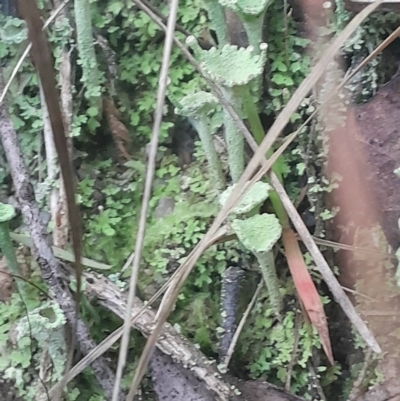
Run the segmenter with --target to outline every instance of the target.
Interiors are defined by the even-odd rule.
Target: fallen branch
[[[156,348],[150,360],[151,374],[154,390],[159,400],[166,401],[215,401],[215,397],[213,393],[205,387],[203,382],[196,378],[193,373],[187,370],[181,365],[173,361],[171,357],[167,356]]]
[[[223,381],[221,374],[216,370],[215,361],[210,361],[196,348],[191,344],[168,323],[165,322],[162,333],[157,344],[157,348],[165,354],[171,356],[173,360],[181,363],[185,368],[189,369],[206,384],[206,386],[216,394],[217,400],[228,400],[232,393],[230,385]],[[113,284],[107,279],[100,275],[85,272],[84,275],[86,282],[85,292],[89,299],[96,299],[100,305],[109,310],[122,319],[126,317],[126,296],[122,294],[117,286]],[[134,327],[147,337],[152,333],[155,325],[155,312],[148,307],[137,319],[134,324]],[[135,296],[132,309],[130,313],[132,318],[140,312],[144,306],[142,302]]]
[[[161,335],[156,347],[165,354],[171,357],[173,362],[179,363],[186,371],[186,375],[193,375],[202,381],[215,396],[216,400],[236,400],[257,401],[304,401],[304,399],[290,394],[272,384],[262,381],[244,382],[229,376],[229,383],[225,380],[228,376],[222,376],[217,369],[215,361],[207,359],[198,349],[172,327],[169,323],[165,323]],[[85,295],[91,300],[96,299],[99,305],[107,309],[122,319],[126,316],[126,297],[115,284],[100,274],[89,272],[84,272],[83,277],[86,283],[85,288]],[[135,320],[133,327],[140,331],[146,337],[150,335],[154,326],[156,314],[150,307],[144,308],[144,304],[139,298],[135,297],[131,315]],[[69,373],[68,381],[70,381],[85,369],[87,365],[78,363]],[[235,396],[228,398],[224,395],[232,393],[232,382],[243,393],[243,397]],[[72,278],[72,268],[69,272],[64,270],[64,275],[68,280]],[[57,389],[57,384],[50,392],[50,397]],[[26,245],[32,247],[34,246],[30,240]]]
[[[265,397],[257,398],[247,396],[244,398],[248,401],[274,400],[279,401],[304,401],[304,399],[294,396],[275,386],[266,382],[249,382],[243,383],[236,379],[221,375],[218,370],[215,361],[209,359],[183,336],[179,333],[168,323],[164,323],[163,329],[156,345],[158,349],[188,370],[187,375],[191,372],[205,384],[207,388],[213,392],[216,400],[245,400],[235,394],[231,381],[239,388],[240,392],[252,388],[259,386],[266,390]],[[89,299],[97,299],[98,304],[112,312],[123,320],[126,315],[126,297],[116,285],[100,274],[85,272],[83,276],[86,282],[85,293]],[[156,313],[148,307],[136,320],[133,326],[147,337],[151,334],[155,325],[155,319]],[[131,317],[137,316],[143,308],[144,304],[139,298],[135,297]]]

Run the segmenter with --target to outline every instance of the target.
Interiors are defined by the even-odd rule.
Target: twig
[[[318,269],[322,275],[332,294],[352,323],[371,349],[375,352],[380,353],[381,349],[373,335],[359,315],[341,287],[328,264],[319,249],[291,201],[282,185],[273,173],[271,175],[271,182],[292,222],[314,260]]]
[[[168,323],[163,326],[162,336],[157,343],[157,347],[164,353],[171,356],[173,359],[194,372],[195,375],[205,383],[207,387],[213,391],[218,400],[227,400],[230,393],[230,385],[224,382],[217,370],[215,363],[211,363],[195,346],[191,344]],[[126,297],[120,291],[118,287],[105,278],[95,274],[87,273],[86,277],[91,279],[86,281],[86,290],[89,297],[95,297],[100,305],[106,308],[121,318],[126,318],[126,314],[130,316],[130,320],[138,315],[143,308],[143,303],[135,296],[132,309],[127,309],[127,302]],[[155,319],[155,312],[148,307],[135,322],[133,326],[145,336],[149,336],[153,330]]]
[[[342,286],[342,289],[347,292],[357,295],[358,295],[372,301],[378,302],[378,300],[364,294],[356,290],[354,290],[344,286]],[[364,313],[365,315],[365,312]]]
[[[82,265],[93,269],[104,270],[109,270],[113,266],[106,264],[84,257],[81,258]],[[75,262],[75,256],[72,252],[53,246],[51,248],[53,253],[56,257],[69,262]],[[13,240],[26,246],[32,247],[32,241],[30,237],[26,235],[21,234],[17,234],[12,232],[10,235]]]
[[[296,314],[294,328],[294,341],[291,359],[287,369],[286,375],[285,386],[285,390],[289,392],[290,390],[292,374],[293,368],[295,364],[297,357],[298,348],[300,336],[300,327],[302,320],[302,315],[297,309]]]
[[[316,371],[314,366],[310,362],[309,364],[309,368],[311,385],[316,391],[318,395],[318,398],[322,401],[327,401],[327,400],[320,382],[319,377],[319,376]]]
[[[153,129],[147,168],[146,179],[139,223],[137,238],[135,246],[135,254],[133,262],[129,291],[127,310],[131,311],[134,300],[138,274],[144,241],[149,203],[151,196],[152,185],[154,177],[156,165],[156,159],[160,130],[163,117],[163,111],[167,86],[170,61],[177,15],[179,0],[172,0],[169,9],[169,16],[164,47],[163,57],[160,75]],[[112,400],[117,401],[120,383],[125,364],[129,341],[129,337],[131,326],[130,321],[131,317],[128,311],[124,323],[124,329],[121,341],[115,386]],[[132,385],[127,397],[127,401],[133,400],[137,388],[144,372],[139,369],[140,365],[135,374]]]
[[[121,269],[120,274],[122,274],[132,263],[134,259],[135,254],[133,251],[130,256],[128,258],[124,265]]]
[[[72,87],[71,78],[71,51],[67,44],[63,43],[59,71],[60,98],[61,110],[63,117],[66,138],[69,155],[72,156],[72,137],[71,137],[73,113]],[[60,176],[58,188],[54,188],[54,197],[53,201],[54,207],[51,211],[52,220],[57,223],[53,229],[53,244],[58,247],[64,249],[68,241],[69,227],[69,219],[66,192],[62,176]],[[67,12],[64,7],[57,16],[56,21],[62,26],[69,23]],[[54,3],[57,8],[62,4],[62,0],[55,0]],[[67,39],[71,39],[69,35]]]
[[[162,333],[156,345],[161,352],[172,357],[173,361],[178,363],[191,370],[197,378],[201,380],[213,393],[217,401],[227,400],[231,401],[233,398],[228,398],[231,392],[232,388],[231,384],[225,380],[228,377],[222,377],[219,373],[215,361],[209,359],[183,336],[175,330],[175,329],[170,323],[164,323]],[[85,291],[88,298],[96,298],[99,305],[105,308],[113,313],[123,319],[126,314],[126,296],[120,292],[120,289],[106,278],[98,274],[85,272],[84,275],[86,282]],[[131,312],[131,316],[137,320],[132,326],[146,337],[152,333],[155,323],[155,312],[149,308],[145,308],[144,304],[139,298],[135,297],[134,306]],[[288,394],[283,393],[281,389],[274,386],[268,383],[270,399],[294,401],[295,397]],[[243,397],[239,397],[234,399],[244,401]],[[142,315],[136,319],[137,318],[138,314]],[[304,399],[297,398],[300,401]]]
[[[370,349],[367,349],[363,365],[357,377],[357,379],[354,383],[349,395],[348,400],[349,401],[355,401],[358,397],[360,395],[361,391],[360,389],[364,381],[367,374],[367,372],[371,364],[372,357],[372,353]]]

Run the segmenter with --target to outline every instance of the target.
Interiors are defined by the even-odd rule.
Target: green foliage
[[[173,264],[182,262],[183,258],[202,237],[217,210],[215,195],[208,176],[203,156],[203,163],[190,166],[183,176],[174,164],[165,157],[156,174],[158,178],[155,185],[153,197],[150,204],[155,208],[161,199],[168,197],[174,200],[175,204],[173,212],[162,218],[151,218],[149,224],[144,252],[144,260],[154,269],[154,273],[164,273],[173,270]],[[204,282],[210,282],[210,277],[199,277],[193,281],[201,289]],[[200,260],[199,265],[206,262]],[[155,258],[155,254],[161,257]]]
[[[308,364],[311,362],[314,348],[321,348],[315,329],[310,332],[309,326],[301,321],[293,310],[286,311],[281,322],[277,324],[273,309],[268,299],[268,292],[264,289],[259,297],[257,302],[247,321],[240,339],[237,358],[251,361],[248,366],[253,380],[262,377],[270,382],[282,387],[286,384],[287,376],[291,372],[291,385],[290,392],[307,397],[309,380]],[[330,374],[332,381],[337,379],[337,369],[329,368],[322,364],[320,370]],[[286,302],[293,289],[291,284],[281,288],[281,295],[286,297]],[[287,307],[293,303],[288,301]]]
[[[398,27],[400,20],[400,16],[395,12],[381,13],[377,12],[370,15],[364,24],[358,28],[343,48],[343,55],[350,59],[351,67],[356,68],[364,58],[368,56],[382,41]],[[386,64],[381,62],[383,55],[379,54],[364,67],[350,81],[346,86],[354,95],[355,100],[359,102],[363,102],[367,100],[376,93],[378,86],[394,74],[393,61],[387,60]],[[347,21],[351,18],[351,13],[344,10],[344,0],[336,0],[339,10],[335,15],[335,22],[331,29],[335,31],[343,29],[343,23]]]
[[[100,77],[88,75],[84,65],[77,63],[78,54],[73,39],[71,24],[65,18],[48,33],[58,67],[62,46],[67,45],[72,51],[72,74],[74,109],[72,135],[76,137],[75,146],[90,149],[79,168],[78,201],[84,213],[84,251],[86,256],[112,264],[111,278],[122,286],[130,270],[121,277],[119,271],[134,247],[146,170],[142,147],[150,138],[163,47],[164,33],[129,0],[91,2],[90,9],[94,33],[103,36],[116,57],[115,92],[111,90],[108,60],[96,44],[95,51]],[[180,168],[177,158],[161,147],[150,206],[149,221],[141,265],[139,288],[147,299],[171,276],[208,229],[218,210],[218,203],[203,152],[197,143],[194,162],[184,169]],[[235,357],[253,378],[261,377],[282,386],[291,368],[292,392],[306,396],[312,352],[321,347],[315,332],[310,332],[308,326],[298,322],[292,281],[280,278],[279,292],[285,301],[285,313],[281,323],[277,325],[274,310],[265,289],[258,301],[241,336]],[[30,329],[23,304],[15,295],[9,304],[0,304],[0,349],[5,355],[0,362],[0,370],[15,379],[20,395],[29,400],[35,388],[41,354],[45,342],[51,342],[49,353],[52,359],[63,360],[62,315],[54,304],[42,302],[38,291],[30,289],[26,300],[30,318]],[[236,241],[212,246],[202,255],[184,287],[171,318],[177,328],[210,356],[216,352],[221,272],[244,255]],[[310,60],[305,51],[308,41],[300,36],[296,20],[284,16],[283,3],[273,0],[268,6],[266,24],[268,43],[267,89],[261,111],[272,118],[279,113],[309,71]],[[26,61],[10,91],[9,104],[13,122],[19,136],[26,162],[32,172],[36,189],[55,184],[46,182],[41,139],[43,124],[36,75],[31,64]],[[86,85],[86,97],[100,99],[101,94],[113,95],[133,143],[131,160],[120,166],[110,156],[109,148],[103,155],[102,143],[112,143],[111,137],[101,124],[101,108],[99,104],[88,104],[81,94]],[[200,90],[209,90],[175,47],[171,59],[169,94],[171,101]],[[9,76],[23,48],[26,32],[21,21],[0,17],[0,58],[5,61],[5,78]],[[390,30],[388,22],[398,22],[394,15],[382,17],[377,14],[352,39],[342,52],[357,61]],[[181,0],[177,22],[199,37],[208,24],[201,0]],[[89,324],[94,338],[98,342],[117,325],[117,321],[83,299],[82,315]],[[292,195],[298,191],[297,180],[307,169],[297,145],[292,153],[285,154],[281,170]],[[103,398],[94,392],[94,379],[90,372],[84,372],[68,399],[97,401]],[[218,70],[223,79],[236,75],[243,82],[262,71],[261,62],[255,70],[241,67],[249,58],[245,51],[240,52],[241,59],[226,77],[226,63]],[[168,144],[175,121],[171,104],[167,103],[160,141]],[[317,368],[323,387],[338,381],[339,368],[328,368],[322,363]],[[293,116],[291,122],[294,129],[315,109],[310,97]],[[366,71],[363,85],[369,91],[375,90],[379,74],[372,62]],[[321,181],[311,185],[311,192],[329,192],[338,184]],[[167,199],[172,205],[169,215],[157,216],[161,205]],[[324,34],[329,35],[336,32],[347,16],[343,13],[337,16],[336,26]],[[151,4],[167,15],[167,2],[157,0]],[[133,362],[139,340],[133,336],[131,345]],[[322,211],[321,218],[331,218],[333,211]],[[319,285],[321,278],[311,266],[313,277]],[[51,379],[56,381],[60,373],[55,367]],[[0,167],[0,183],[8,174]],[[90,33],[85,39],[95,42]],[[85,67],[95,66],[89,61]],[[44,203],[48,194],[44,189]],[[294,350],[298,334],[298,348]],[[99,319],[107,324],[98,325]],[[220,120],[213,127],[222,125]]]
[[[60,380],[64,372],[64,364],[66,356],[66,345],[64,335],[65,318],[58,305],[53,301],[41,302],[39,290],[32,286],[27,286],[27,291],[22,302],[18,294],[13,294],[11,300],[6,303],[0,303],[0,347],[1,351],[0,370],[5,378],[9,378],[13,380],[19,396],[26,400],[34,400],[37,392],[38,376],[43,353],[47,351],[52,363],[52,368],[48,370],[48,377],[49,382]],[[33,277],[33,283],[39,284],[38,279]],[[67,400],[73,401],[74,397]]]
[[[284,17],[283,7],[283,3],[275,0],[269,5],[266,17],[266,22],[268,41],[268,49],[267,51],[269,76],[268,81],[268,98],[266,99],[265,112],[268,114],[276,114],[280,112],[309,71],[310,65],[310,57],[305,53],[305,49],[310,41],[298,35],[298,30],[297,23],[291,17]],[[296,112],[292,117],[292,124],[300,119],[300,115]]]
[[[130,0],[120,0],[112,2],[92,3],[94,27],[105,32],[110,44],[117,54],[118,78],[116,89],[119,94],[120,110],[126,114],[130,128],[140,140],[147,140],[150,135],[155,104],[159,70],[160,70],[163,48],[162,44],[163,34],[147,15],[136,9]],[[172,95],[180,97],[199,88],[199,79],[190,65],[183,58],[178,49],[174,48],[171,56],[170,81],[169,90]],[[201,0],[191,1],[181,1],[178,22],[194,33],[198,33],[201,26],[206,23],[206,15],[201,9]],[[167,137],[168,130],[172,125],[167,118],[162,127],[162,140]],[[160,11],[167,15],[167,5],[161,1],[153,3],[153,6],[159,7]],[[116,27],[115,20],[119,21]],[[183,35],[177,34],[181,39]]]
[[[142,179],[144,172],[144,164],[133,160],[126,163],[126,169],[123,174],[119,174],[110,167],[114,164],[111,159],[91,163],[92,179],[89,175],[78,184],[78,202],[86,209],[84,242],[87,255],[96,260],[104,260],[111,265],[121,267],[124,260],[131,251],[132,243],[129,239],[136,223],[140,197],[142,192]]]
[[[40,107],[40,101],[37,88],[38,82],[32,66],[29,62],[24,62],[19,71],[19,79],[13,81],[7,99],[8,101],[9,111],[15,129],[19,135],[21,149],[24,155],[29,168],[34,171],[38,170],[38,165],[36,155],[39,146],[38,135],[43,128],[42,115]],[[25,41],[27,37],[26,25],[20,20],[15,18],[5,17],[0,13],[0,57],[5,81],[7,81],[24,49]]]

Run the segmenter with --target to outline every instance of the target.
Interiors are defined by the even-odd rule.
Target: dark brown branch
[[[76,336],[80,350],[85,355],[97,345],[90,337],[88,329],[82,320],[77,319],[76,305],[61,272],[60,263],[54,256],[47,240],[44,226],[40,218],[38,205],[35,200],[35,193],[21,153],[17,136],[8,114],[5,100],[0,106],[0,135],[15,189],[16,197],[26,225],[33,243],[33,252],[41,271],[43,280],[47,283],[54,297],[63,311],[71,327],[76,326]],[[100,385],[109,399],[111,398],[115,376],[103,357],[92,363],[93,370]],[[2,69],[0,67],[0,92],[4,89],[4,85]],[[122,393],[120,399],[123,400]]]

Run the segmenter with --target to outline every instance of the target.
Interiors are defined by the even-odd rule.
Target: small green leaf
[[[107,8],[108,11],[114,15],[118,15],[124,7],[124,6],[123,2],[118,2],[115,1],[111,2]]]
[[[292,78],[286,75],[280,74],[274,74],[272,77],[271,81],[277,84],[277,85],[292,86],[294,85]]]
[[[302,66],[301,66],[300,62],[296,61],[297,62],[292,63],[290,67],[290,70],[294,73],[301,70]]]
[[[99,111],[97,107],[92,106],[87,109],[87,113],[90,117],[94,117],[98,115]]]
[[[104,235],[111,237],[115,235],[116,232],[115,231],[110,225],[104,225],[102,228],[102,233],[103,231]]]

